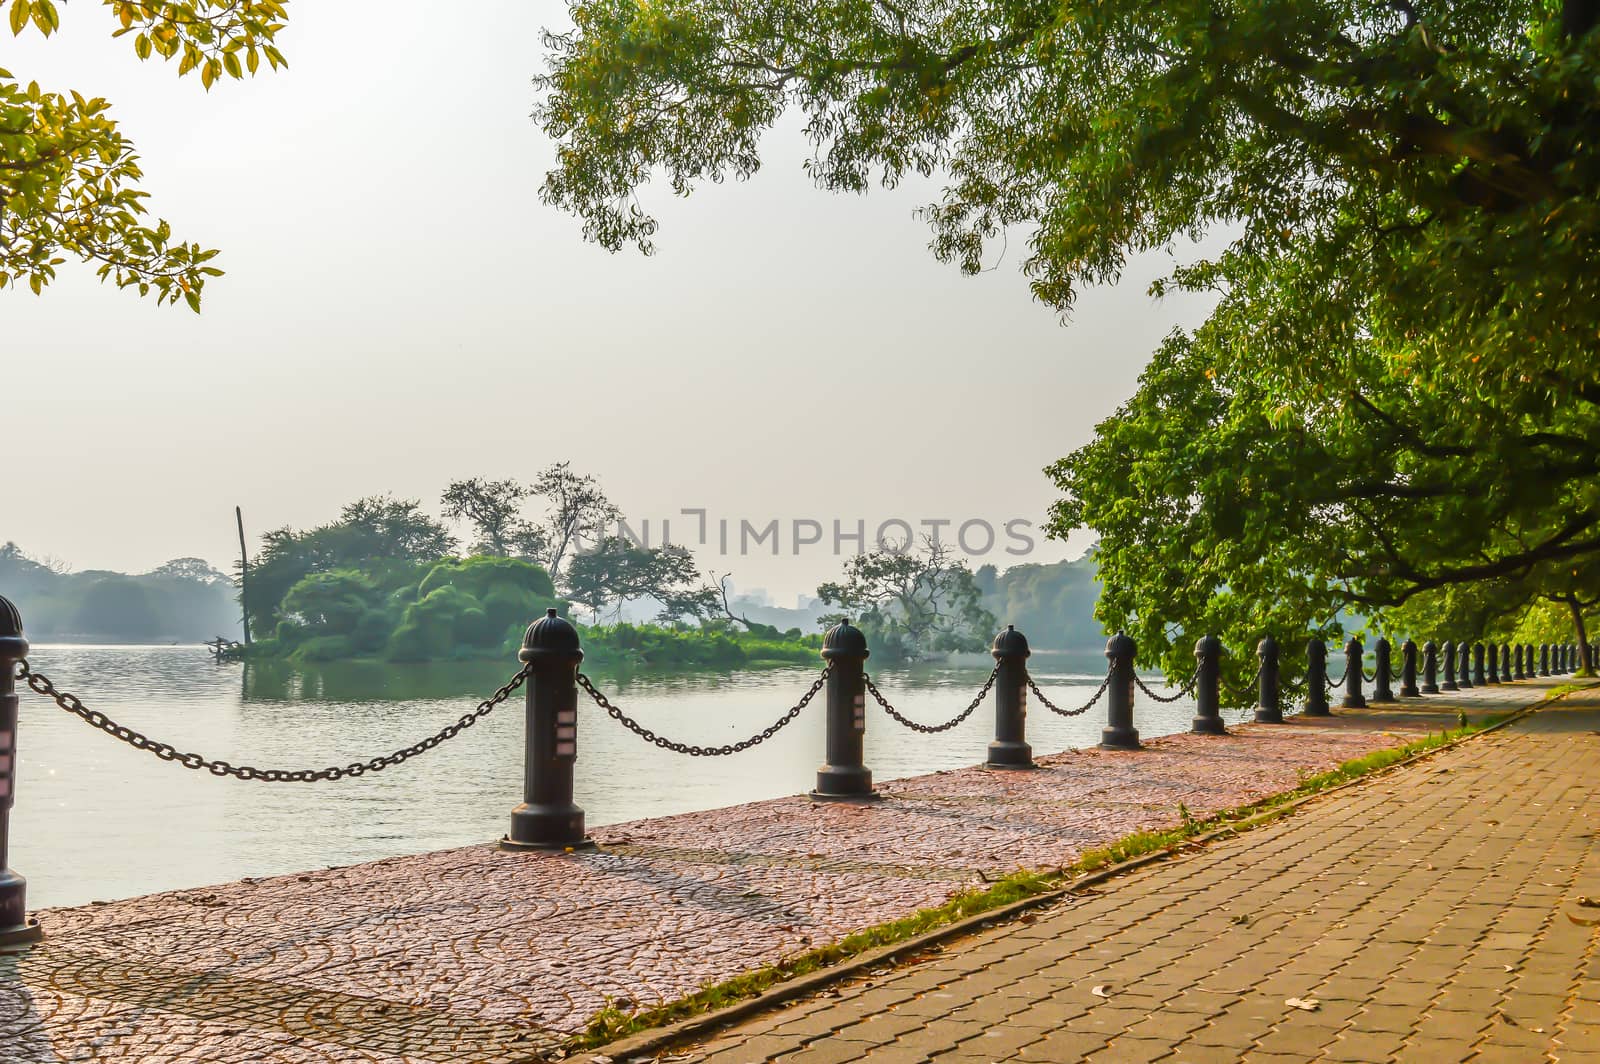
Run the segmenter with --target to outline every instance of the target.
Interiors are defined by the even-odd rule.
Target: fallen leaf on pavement
[[[1600,908],[1600,902],[1585,896],[1581,896],[1576,900],[1576,904],[1581,907],[1589,907]]]
[[[1091,993],[1095,996],[1102,998],[1109,998],[1111,995],[1111,987],[1108,985],[1097,985],[1092,988]]]
[[[1315,999],[1290,998],[1285,1001],[1285,1004],[1294,1008],[1307,1011],[1315,1011],[1319,1009],[1320,1003]]]
[[[1594,919],[1586,919],[1580,918],[1568,912],[1567,917],[1572,923],[1579,926],[1592,927],[1600,926],[1600,918]]]

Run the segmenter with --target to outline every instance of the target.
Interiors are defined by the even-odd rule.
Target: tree
[[[982,605],[979,590],[965,561],[954,558],[948,546],[926,536],[920,550],[888,545],[850,558],[845,565],[843,582],[822,584],[816,593],[824,602],[856,613],[856,620],[874,643],[874,649],[889,659],[925,657],[956,651],[978,652],[988,648],[998,622]]]
[[[521,504],[533,491],[512,479],[494,481],[477,478],[450,482],[441,499],[446,516],[457,521],[467,519],[479,535],[471,549],[476,553],[507,557],[527,540],[519,539],[531,530],[519,512]]]
[[[613,605],[618,616],[627,602],[650,598],[662,604],[659,620],[670,622],[686,617],[704,617],[710,605],[697,568],[688,549],[678,544],[645,549],[622,537],[606,536],[592,547],[574,555],[569,566],[566,585],[568,597],[589,609],[596,620],[604,606]]]
[[[669,6],[579,2],[573,32],[553,36],[540,120],[561,146],[544,198],[580,214],[592,240],[649,249],[656,225],[633,194],[658,171],[678,190],[759,168],[758,137],[790,106],[804,110],[815,149],[808,169],[827,188],[855,191],[914,172],[947,176],[943,198],[925,211],[937,257],[975,272],[993,243],[1026,232],[1025,268],[1037,297],[1065,313],[1081,286],[1117,280],[1129,255],[1204,236],[1216,253],[1181,263],[1154,289],[1210,292],[1218,302],[1203,327],[1161,346],[1130,403],[1101,428],[1098,440],[1050,469],[1064,496],[1051,530],[1101,533],[1102,619],[1138,635],[1146,654],[1188,674],[1193,637],[1211,630],[1235,646],[1337,632],[1339,608],[1374,613],[1434,588],[1504,577],[1600,554],[1600,348],[1592,311],[1600,297],[1597,108],[1600,6],[1588,0],[1548,3],[1286,0],[1218,8],[1212,2],[1055,4],[1008,0],[995,4],[690,0]]]
[[[380,595],[372,581],[362,573],[344,570],[311,574],[296,583],[283,598],[280,609],[285,616],[292,616],[319,634],[348,635],[354,632],[363,615],[378,606]]]
[[[1100,649],[1106,638],[1093,613],[1100,589],[1096,578],[1095,550],[1091,550],[1077,560],[1046,564],[1026,563],[1012,566],[999,574],[991,564],[980,567],[974,575],[983,603],[1003,623],[1013,624],[1025,633],[1034,648]]]
[[[181,581],[190,581],[206,585],[231,583],[230,578],[203,559],[190,557],[169,560],[149,572],[148,576]]]
[[[532,492],[545,499],[548,505],[548,516],[542,530],[546,548],[542,561],[553,579],[560,583],[562,565],[577,541],[597,542],[605,536],[608,528],[619,518],[621,512],[607,498],[592,475],[574,473],[569,462],[559,462],[541,472],[532,487]]]
[[[50,588],[63,573],[42,561],[30,557],[21,550],[14,541],[6,541],[0,548],[0,589],[14,600],[20,593],[40,593]]]
[[[34,81],[24,86],[10,71],[0,69],[0,289],[24,280],[36,295],[55,277],[55,268],[69,255],[97,265],[98,276],[145,295],[154,290],[158,303],[184,301],[197,312],[206,280],[222,272],[208,263],[218,253],[194,243],[174,241],[168,222],[146,223],[138,155],[109,115],[108,101],[70,92],[46,92]],[[263,59],[274,69],[286,63],[273,42],[285,19],[285,0],[105,0],[120,23],[115,36],[131,35],[136,56],[177,60],[179,76],[196,69],[206,90],[221,78],[254,75]],[[47,37],[59,27],[59,15],[54,0],[9,0],[9,26],[15,36],[32,27]]]
[[[453,552],[454,542],[443,524],[420,510],[420,500],[397,500],[387,496],[370,496],[346,505],[337,521],[301,531],[285,527],[267,532],[251,568],[250,622],[254,630],[265,632],[273,629],[284,597],[304,576],[347,568],[370,574],[392,567],[409,568],[443,559]]]
[[[171,633],[150,590],[134,578],[119,574],[107,574],[95,580],[86,590],[73,613],[71,631],[74,636],[122,642],[154,638],[167,638]]]

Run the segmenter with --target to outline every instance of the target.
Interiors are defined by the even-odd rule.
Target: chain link
[[[577,677],[578,683],[590,696],[597,705],[634,734],[660,748],[681,754],[697,757],[732,755],[759,745],[795,720],[824,685],[831,670],[831,664],[824,668],[806,692],[792,708],[770,726],[742,741],[717,747],[706,747],[678,742],[656,734],[621,711],[580,672]]]
[[[939,725],[925,725],[907,718],[892,706],[872,682],[869,675],[863,674],[866,689],[890,716],[905,727],[923,734],[934,734],[950,730],[965,721],[979,706],[992,688],[999,671],[998,664],[988,677],[970,704],[959,714],[951,720]]]
[[[1330,691],[1344,685],[1349,671],[1347,666],[1346,672],[1340,675],[1339,680],[1334,680],[1324,672],[1324,679],[1327,686]]]
[[[1064,710],[1053,703],[1041,690],[1029,675],[1027,682],[1029,688],[1039,701],[1049,710],[1063,717],[1075,717],[1085,713],[1094,706],[1107,689],[1111,680],[1112,674],[1110,670],[1097,689],[1087,702],[1077,709],[1071,710]]]
[[[262,769],[247,765],[234,765],[221,759],[209,759],[195,753],[183,753],[167,743],[152,739],[133,729],[118,723],[101,712],[88,709],[75,694],[59,691],[46,675],[33,671],[27,661],[18,663],[16,678],[24,680],[33,691],[51,699],[63,710],[136,749],[150,752],[163,761],[174,762],[192,770],[204,769],[215,776],[270,783],[331,781],[381,771],[434,748],[475,724],[523,685],[529,673],[526,667],[478,706],[438,732],[410,746],[361,762],[315,770]]]
[[[1264,662],[1257,669],[1241,696],[1237,698],[1233,697],[1233,692],[1220,689],[1219,693],[1225,696],[1228,701],[1246,702],[1259,696],[1259,684],[1264,668]]]
[[[1198,683],[1199,671],[1198,667],[1178,692],[1170,696],[1164,696],[1158,694],[1148,686],[1136,674],[1134,678],[1137,686],[1144,694],[1156,702],[1165,703],[1175,702],[1191,694]]]

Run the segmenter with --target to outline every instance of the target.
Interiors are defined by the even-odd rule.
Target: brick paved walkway
[[[1456,702],[1431,698],[1394,713],[1348,713],[1323,722],[1294,717],[1286,726],[1245,726],[1229,737],[1171,736],[1135,753],[1080,751],[1044,758],[1041,772],[1005,773],[972,768],[886,784],[889,800],[869,806],[814,804],[800,797],[597,829],[600,853],[564,855],[504,853],[489,845],[41,913],[48,939],[27,955],[0,957],[0,1062],[73,1060],[311,1062],[516,1061],[578,1029],[608,1000],[641,1006],[676,999],[698,988],[930,905],[1016,867],[1053,867],[1134,830],[1174,825],[1180,802],[1197,817],[1290,789],[1300,777],[1453,722]],[[1532,681],[1477,690],[1459,700],[1476,718],[1532,703],[1551,683]]]
[[[771,1060],[809,1064],[860,1060],[872,1064],[1116,1061],[1369,1061],[1600,1064],[1600,743],[1600,693],[1584,693],[1503,730],[1384,777],[1316,799],[1285,820],[1106,883],[1098,890],[946,946],[914,963],[749,1021],[674,1059],[734,1064]],[[1288,999],[1317,1002],[1314,1011],[1289,1006]]]

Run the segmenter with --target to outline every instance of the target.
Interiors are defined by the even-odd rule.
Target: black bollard
[[[869,652],[864,634],[846,619],[829,629],[824,635],[822,655],[829,663],[830,670],[826,685],[826,762],[818,769],[816,787],[809,796],[817,800],[874,800],[880,797],[873,791],[871,771],[863,763],[866,700],[864,664]]]
[[[43,936],[39,921],[28,919],[26,905],[26,883],[23,877],[10,869],[8,862],[10,812],[15,800],[19,699],[15,689],[15,665],[27,657],[29,649],[19,612],[9,600],[0,596],[0,946],[12,946],[37,941]]]
[[[1220,659],[1222,651],[1220,640],[1213,635],[1207,635],[1197,641],[1194,651],[1197,662],[1197,675],[1195,692],[1197,712],[1192,722],[1191,732],[1195,734],[1214,735],[1228,734],[1220,712]]]
[[[1474,685],[1471,667],[1471,645],[1466,641],[1462,641],[1458,646],[1459,659],[1458,683],[1461,690],[1471,689]]]
[[[1368,704],[1362,692],[1363,678],[1363,660],[1364,652],[1362,644],[1356,637],[1350,637],[1345,646],[1346,668],[1345,682],[1346,692],[1340,705],[1345,708],[1365,708]]]
[[[1380,637],[1375,645],[1375,677],[1371,702],[1376,703],[1392,703],[1397,701],[1392,689],[1391,664],[1391,645],[1386,637]]]
[[[578,631],[553,608],[528,628],[518,658],[531,667],[525,695],[525,766],[524,801],[513,810],[511,829],[499,845],[507,850],[562,850],[593,849],[594,843],[585,835],[583,810],[573,803],[573,768],[577,753],[577,669],[583,658]]]
[[[1423,645],[1423,681],[1420,688],[1420,694],[1437,694],[1441,690],[1438,680],[1438,645],[1430,640]]]
[[[1485,670],[1486,646],[1480,642],[1473,645],[1473,683],[1478,686],[1483,686],[1490,682]],[[1493,665],[1491,661],[1490,671],[1493,671]]]
[[[1518,643],[1514,648],[1514,679],[1521,680],[1527,678],[1524,668],[1524,646]]]
[[[1026,638],[1010,624],[994,638],[991,653],[997,664],[994,689],[995,707],[995,739],[988,744],[986,766],[998,769],[1032,769],[1031,747],[1025,740],[1025,721],[1028,687],[1027,660],[1031,653]]]
[[[1417,697],[1421,694],[1417,683],[1417,658],[1418,648],[1412,639],[1408,637],[1402,645],[1402,668],[1400,697]]]
[[[1133,722],[1134,666],[1136,642],[1121,631],[1107,641],[1105,654],[1110,663],[1110,677],[1106,694],[1108,706],[1108,724],[1102,733],[1101,748],[1116,750],[1134,750],[1140,748],[1139,736]]]
[[[1331,715],[1329,707],[1326,656],[1326,647],[1321,639],[1309,639],[1306,647],[1308,670],[1307,676],[1308,692],[1304,715],[1323,717]]]
[[[1458,646],[1454,641],[1447,640],[1444,645],[1444,680],[1441,686],[1441,690],[1448,691],[1458,691],[1460,687],[1456,680],[1456,661]]]
[[[1544,643],[1539,646],[1539,675],[1544,676],[1550,676],[1550,644]]]
[[[1279,646],[1271,636],[1267,635],[1258,644],[1257,655],[1260,666],[1258,684],[1258,704],[1255,711],[1254,720],[1259,723],[1283,723],[1284,719],[1281,711],[1279,673]]]
[[[1486,682],[1492,686],[1501,682],[1499,674],[1499,648],[1494,644],[1490,643],[1485,646],[1488,668]]]
[[[1502,644],[1500,649],[1501,657],[1501,679],[1503,683],[1508,683],[1512,681],[1511,664],[1511,649],[1509,644]]]

